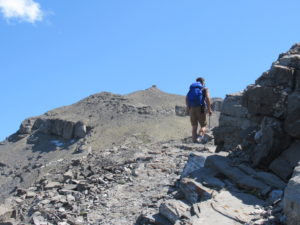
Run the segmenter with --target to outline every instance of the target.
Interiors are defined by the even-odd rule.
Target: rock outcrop
[[[223,150],[228,151],[242,151],[248,156],[246,161],[254,167],[268,169],[285,181],[289,180],[293,172],[294,168],[300,160],[299,150],[300,130],[300,44],[295,44],[288,52],[281,54],[268,71],[263,73],[255,82],[255,84],[249,86],[242,92],[238,94],[226,95],[222,109],[220,119],[220,126],[215,129],[215,140],[219,151]],[[293,209],[288,209],[288,218],[294,214],[300,214],[300,209],[296,207]],[[292,189],[296,187],[295,185],[290,185],[287,189],[287,193],[292,193]],[[288,219],[288,221],[294,221],[294,219]]]

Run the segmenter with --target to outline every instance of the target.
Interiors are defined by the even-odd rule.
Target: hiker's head
[[[201,77],[198,77],[196,80],[196,82],[200,82],[203,86],[205,82],[205,79]]]

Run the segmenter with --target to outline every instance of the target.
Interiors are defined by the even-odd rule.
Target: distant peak
[[[146,90],[153,91],[160,91],[157,87],[157,85],[152,85],[151,87],[146,89]]]

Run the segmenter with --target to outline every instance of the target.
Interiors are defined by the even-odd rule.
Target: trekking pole
[[[211,128],[211,115],[209,115],[209,131]]]

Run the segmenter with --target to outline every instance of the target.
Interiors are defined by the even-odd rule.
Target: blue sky
[[[228,93],[240,91],[253,82],[265,71],[270,68],[272,62],[276,60],[279,54],[288,50],[294,43],[299,42],[300,32],[299,26],[300,16],[299,12],[300,0],[253,0],[249,1],[233,0],[213,0],[209,1],[193,0],[105,0],[74,1],[68,0],[0,0],[0,73],[1,79],[0,100],[1,104],[0,119],[0,140],[16,131],[23,119],[41,114],[54,108],[71,104],[91,94],[103,91],[109,91],[120,95],[147,88],[154,84],[166,92],[185,95],[189,85],[197,76],[204,76],[212,96],[223,97]]]

